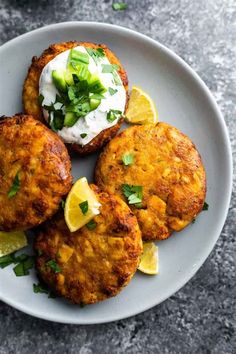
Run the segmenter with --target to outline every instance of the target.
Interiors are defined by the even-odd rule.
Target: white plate
[[[159,243],[160,267],[160,276],[146,276],[137,273],[129,285],[116,297],[98,304],[87,306],[83,308],[70,304],[60,299],[49,299],[43,294],[33,294],[32,285],[36,280],[35,273],[25,277],[15,277],[11,267],[0,270],[0,299],[21,311],[45,319],[65,323],[88,324],[107,322],[124,318],[140,313],[162,302],[178,290],[193,276],[209,255],[222,229],[227,213],[231,194],[232,166],[230,145],[226,127],[220,112],[209,90],[192,69],[181,59],[161,44],[143,35],[121,27],[101,23],[71,22],[52,25],[30,32],[10,41],[0,48],[0,115],[10,115],[22,110],[21,99],[22,85],[33,55],[38,55],[52,43],[73,40],[105,43],[117,54],[128,73],[130,87],[134,84],[140,86],[151,95],[157,105],[160,120],[174,125],[185,133],[194,141],[202,156],[206,168],[207,178],[209,211],[201,213],[196,222],[167,240]],[[86,176],[92,180],[94,166],[96,155],[73,161],[73,173],[75,177]]]

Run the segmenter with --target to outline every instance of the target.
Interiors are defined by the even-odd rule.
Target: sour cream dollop
[[[106,73],[102,72],[104,63],[106,66],[111,64],[106,56],[99,58],[99,61],[95,62],[93,58],[89,54],[89,61],[88,68],[91,74],[95,74],[99,77],[102,84],[108,90],[103,94],[104,98],[101,101],[100,105],[93,111],[90,112],[84,117],[79,118],[77,122],[71,127],[64,127],[56,133],[67,143],[76,143],[83,146],[90,142],[94,138],[102,131],[117,124],[118,118],[111,122],[107,121],[107,115],[110,110],[118,110],[124,113],[126,102],[126,92],[121,80],[120,81],[120,85],[115,84],[113,73]],[[62,71],[66,70],[69,56],[71,50],[67,50],[58,55],[45,66],[41,74],[39,82],[39,94],[44,97],[42,104],[50,106],[51,104],[55,103],[58,92],[52,80],[52,71],[55,70]],[[78,46],[73,49],[80,52],[88,54],[84,46]],[[45,119],[48,120],[48,113],[45,109],[43,110]],[[115,94],[111,95],[109,88],[116,90]],[[83,139],[80,135],[85,136]]]

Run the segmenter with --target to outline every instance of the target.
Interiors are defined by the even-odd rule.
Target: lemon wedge
[[[7,255],[20,249],[26,246],[27,246],[27,239],[23,231],[7,232],[0,231],[0,257]]]
[[[99,214],[99,207],[102,205],[98,201],[95,194],[89,186],[86,178],[84,177],[76,181],[69,193],[66,200],[64,212],[66,224],[71,232],[74,232],[86,224],[94,218],[94,216]]]
[[[157,123],[158,119],[158,113],[154,103],[150,96],[146,93],[140,88],[136,86],[133,86],[131,92],[127,110],[125,115],[126,117],[126,121],[129,123],[140,124]]]
[[[153,275],[158,274],[158,248],[153,242],[146,242],[144,243],[143,244],[143,253],[141,257],[141,260],[138,269],[139,270],[144,273],[146,274]]]

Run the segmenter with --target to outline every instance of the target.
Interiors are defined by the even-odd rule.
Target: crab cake
[[[100,191],[96,186],[90,185],[101,205],[100,214],[95,216],[93,226],[89,228],[85,226],[71,234],[65,223],[63,213],[59,213],[50,220],[38,228],[37,235],[34,245],[35,250],[38,255],[36,261],[36,266],[39,276],[57,295],[62,296],[75,303],[90,304],[95,303],[116,295],[127,285],[133,276],[139,264],[142,248],[141,233],[136,218],[125,203],[119,197]]]
[[[23,230],[33,227],[41,223],[54,214],[57,210],[62,197],[68,193],[72,185],[71,165],[67,150],[61,139],[44,125],[30,116],[24,115],[17,115],[10,118],[4,116],[0,122],[0,211],[0,230],[6,231]]]
[[[106,146],[98,161],[95,172],[95,179],[98,186],[102,189],[118,195],[131,204],[131,209],[137,217],[142,234],[143,240],[160,240],[168,238],[173,231],[180,231],[190,223],[202,209],[206,192],[206,179],[204,167],[197,149],[188,137],[175,128],[165,123],[160,123],[153,125],[133,126],[122,132]]]
[[[80,155],[85,155],[95,151],[100,148],[114,136],[120,128],[128,98],[128,80],[127,75],[121,63],[114,53],[103,44],[96,44],[88,42],[73,42],[56,43],[47,48],[39,58],[33,57],[23,88],[23,104],[25,112],[44,122],[46,120],[52,129],[56,131],[70,148]]]

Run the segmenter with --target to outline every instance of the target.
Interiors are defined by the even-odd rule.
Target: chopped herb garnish
[[[38,101],[40,105],[41,106],[44,100],[44,97],[41,93],[38,97]]]
[[[92,49],[94,48],[85,48],[88,54],[92,57],[96,64],[99,62],[100,58],[104,57],[105,56],[104,51],[102,48]]]
[[[12,185],[9,191],[8,192],[8,198],[11,198],[15,196],[19,190],[20,188],[20,182],[19,175],[19,171],[18,171],[14,178]]]
[[[49,291],[45,286],[40,283],[36,284],[34,282],[33,287],[34,294],[35,293],[43,293],[48,294],[49,292]]]
[[[196,220],[196,219],[195,217],[192,221],[192,224],[194,224]]]
[[[117,93],[118,90],[116,89],[112,89],[114,88],[109,87],[108,90],[111,96],[112,96],[116,93]]]
[[[113,73],[114,70],[116,70],[116,71],[120,69],[119,65],[115,64],[102,64],[102,73]]]
[[[128,8],[128,4],[123,2],[116,2],[112,4],[112,7],[114,11],[120,11],[124,10]]]
[[[133,164],[134,158],[133,154],[129,153],[125,153],[124,155],[123,153],[122,160],[124,165],[127,166]]]
[[[15,262],[14,252],[13,254],[12,252],[12,254],[0,257],[0,268],[4,268],[11,264]]]
[[[89,230],[94,230],[95,229],[97,225],[95,221],[94,220],[90,220],[92,221],[89,221],[86,225]]]
[[[205,211],[209,209],[209,206],[207,202],[204,202],[203,209],[201,209]]]
[[[140,204],[142,201],[142,186],[131,185],[127,184],[123,184],[122,187],[123,194],[125,195],[128,200],[128,203],[132,205],[134,205],[133,204],[139,208],[141,207]]]
[[[61,202],[61,206],[64,210],[65,206],[65,200],[62,199]]]
[[[88,201],[87,200],[79,204],[79,206],[83,214],[86,214],[88,211]]]
[[[46,265],[48,266],[55,272],[53,273],[57,273],[61,272],[61,268],[60,267],[55,260],[52,259],[48,261],[47,260]]]
[[[34,257],[27,254],[22,254],[18,256],[15,255],[15,253],[12,253],[12,254],[4,256],[0,258],[0,268],[4,268],[12,264],[17,264],[13,269],[16,276],[22,276],[27,275],[29,274],[29,270],[33,268],[34,266]]]
[[[16,265],[13,269],[14,272],[16,276],[21,276],[28,275],[29,273],[29,272],[24,270],[24,268],[23,263],[20,263]]]
[[[107,118],[108,122],[112,123],[115,120],[120,118],[122,113],[121,111],[117,110],[110,110],[107,114]]]
[[[80,133],[80,137],[83,139],[88,135],[86,133],[82,133],[81,135]]]

